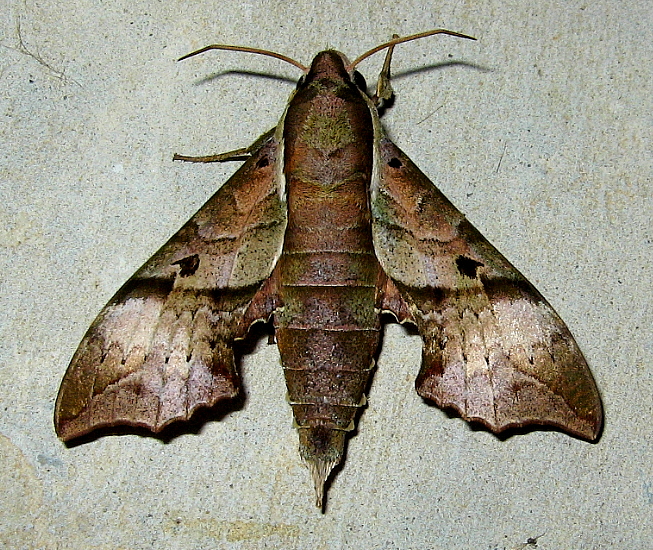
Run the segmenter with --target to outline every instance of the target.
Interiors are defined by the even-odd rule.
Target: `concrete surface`
[[[0,209],[0,305],[0,546],[16,549],[211,549],[513,549],[537,536],[540,549],[644,549],[653,541],[653,426],[652,259],[652,67],[653,19],[648,2],[577,1],[375,2],[159,1],[77,2],[5,0],[0,31]],[[314,508],[310,478],[299,458],[276,348],[261,340],[242,362],[245,405],[220,419],[196,424],[167,441],[139,435],[107,436],[68,449],[56,439],[51,420],[58,384],[83,333],[110,296],[214,191],[236,167],[172,164],[172,153],[209,154],[245,146],[275,124],[298,75],[293,68],[271,59],[236,53],[214,53],[178,64],[176,57],[213,42],[268,47],[308,63],[316,52],[330,46],[355,56],[398,33],[403,35],[441,26],[477,36],[478,43],[439,36],[398,47],[394,66],[396,103],[383,119],[395,140],[469,218],[549,299],[573,331],[591,366],[604,399],[607,420],[601,441],[593,445],[554,431],[534,431],[502,440],[423,403],[412,389],[420,358],[419,339],[390,324],[367,407],[350,442],[346,464],[331,486],[325,515]],[[369,83],[374,83],[383,55],[360,66]]]

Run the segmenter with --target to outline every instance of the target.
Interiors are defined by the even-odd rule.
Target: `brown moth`
[[[569,330],[539,292],[485,239],[386,135],[379,121],[378,107],[393,95],[389,80],[391,54],[398,43],[439,33],[472,38],[440,29],[386,42],[350,63],[342,53],[330,50],[319,53],[308,68],[278,53],[214,44],[181,59],[215,48],[254,52],[289,61],[304,72],[278,125],[247,148],[211,157],[174,157],[178,160],[205,162],[247,159],[244,164],[190,220],[115,295],[87,331],[63,379],[54,411],[57,435],[67,441],[99,428],[120,425],[139,426],[158,432],[173,421],[188,419],[196,409],[236,396],[240,388],[232,347],[256,321],[273,322],[299,438],[300,454],[312,473],[318,506],[322,506],[325,481],[343,456],[347,432],[353,430],[379,346],[382,312],[391,312],[400,323],[414,323],[423,340],[423,357],[416,383],[418,394],[442,407],[455,409],[464,419],[481,423],[494,432],[533,424],[550,425],[585,439],[596,440],[602,424],[602,404],[592,375]],[[365,57],[384,49],[388,50],[375,95],[369,96],[355,68]]]

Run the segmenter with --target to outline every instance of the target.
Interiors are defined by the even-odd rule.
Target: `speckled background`
[[[5,1],[0,28],[0,473],[0,546],[15,549],[262,549],[515,549],[537,534],[540,549],[644,549],[653,541],[653,417],[652,259],[652,68],[653,18],[647,2],[577,1],[375,2],[163,1]],[[102,437],[68,449],[55,438],[51,419],[58,385],[73,352],[92,319],[121,284],[224,182],[237,165],[173,165],[172,153],[211,154],[245,146],[275,124],[298,75],[295,69],[269,58],[218,52],[177,64],[175,58],[212,42],[252,45],[285,53],[307,63],[318,50],[333,46],[353,57],[398,33],[403,35],[442,26],[479,37],[478,43],[438,36],[398,47],[394,62],[396,103],[383,119],[393,138],[467,216],[548,298],[573,331],[591,366],[604,399],[607,420],[601,441],[592,445],[554,431],[534,431],[502,440],[424,403],[412,389],[420,358],[420,340],[394,324],[388,327],[368,405],[349,444],[346,464],[331,485],[326,515],[317,511],[308,472],[300,462],[276,347],[261,339],[241,361],[245,400],[237,409],[191,425],[167,441],[138,435]],[[383,58],[381,54],[359,68],[374,83]]]

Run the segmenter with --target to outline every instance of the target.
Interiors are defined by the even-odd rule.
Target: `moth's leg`
[[[176,154],[173,155],[173,161],[199,162],[203,163],[237,161],[246,160],[252,155],[252,147],[250,146],[219,154],[207,156],[187,156]]]
[[[231,151],[219,154],[206,156],[188,156],[176,154],[173,155],[173,161],[177,160],[182,161],[204,163],[217,162],[240,161],[246,160],[262,147],[263,144],[271,137],[275,130],[274,128],[261,136],[253,143],[249,146],[241,148]]]
[[[378,107],[385,101],[390,100],[394,92],[390,83],[390,65],[395,45],[388,47],[383,67],[377,82],[376,93],[372,99],[375,105]],[[393,33],[392,40],[399,38],[399,35]]]

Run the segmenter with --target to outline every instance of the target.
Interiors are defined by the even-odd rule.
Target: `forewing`
[[[598,391],[588,366],[567,327],[541,295],[463,216],[411,161],[406,155],[387,139],[382,138],[377,157],[377,174],[371,192],[375,252],[386,274],[394,281],[424,341],[422,365],[416,384],[418,393],[444,407],[453,407],[467,420],[479,421],[496,432],[512,427],[547,423],[589,440],[597,438],[602,422],[602,407]]]
[[[73,358],[61,385],[55,409],[55,424],[58,435],[65,441],[80,436],[96,428],[119,425],[143,426],[157,432],[174,420],[188,418],[196,409],[236,395],[239,387],[232,348],[233,339],[244,336],[250,323],[271,313],[270,300],[260,294],[269,291],[269,285],[262,285],[270,275],[281,251],[286,223],[286,210],[276,169],[278,145],[271,134],[260,141],[261,145],[234,175],[118,292],[102,311],[87,332]],[[258,291],[256,311],[247,311]]]

